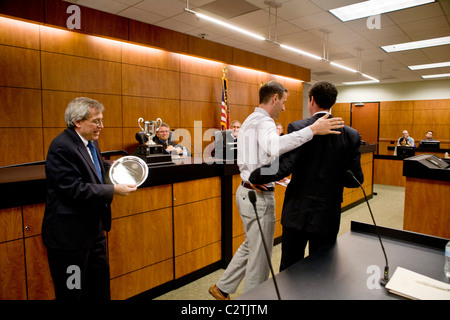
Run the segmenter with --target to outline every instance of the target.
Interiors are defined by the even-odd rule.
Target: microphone
[[[248,192],[250,202],[251,202],[254,208],[257,221],[261,235],[261,236],[265,251],[267,260],[269,265],[277,295],[279,301],[281,299],[279,291],[271,263],[271,258],[269,255],[262,229],[257,211],[256,206],[256,195],[255,191],[252,190]]]
[[[385,286],[389,280],[389,271],[388,260],[381,238],[379,232],[378,226],[377,226],[373,215],[370,206],[364,189],[361,184],[350,169],[345,172],[354,179],[362,189],[365,199],[366,202],[368,206],[369,210],[378,238],[385,258],[385,263],[384,276],[379,281],[382,286]]]

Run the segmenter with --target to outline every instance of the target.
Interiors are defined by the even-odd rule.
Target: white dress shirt
[[[237,161],[240,171],[240,175],[243,181],[248,181],[250,175],[252,171],[264,165],[271,164],[279,156],[300,146],[304,143],[309,141],[314,137],[311,129],[307,127],[298,131],[280,136],[276,132],[276,126],[274,121],[264,109],[257,107],[253,113],[249,115],[242,125],[238,134],[237,145]],[[267,185],[270,186],[275,185],[272,183]]]

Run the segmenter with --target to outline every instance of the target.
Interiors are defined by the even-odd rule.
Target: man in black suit
[[[310,141],[280,157],[278,166],[266,166],[253,171],[249,179],[252,184],[263,184],[273,181],[277,181],[292,173],[292,178],[286,190],[281,222],[283,227],[282,242],[282,254],[280,271],[288,267],[303,258],[306,245],[309,240],[309,253],[313,254],[322,247],[334,245],[339,229],[340,223],[342,195],[344,186],[352,188],[359,186],[346,172],[350,169],[359,181],[363,182],[363,175],[360,163],[360,137],[357,131],[349,127],[338,129],[342,134],[316,136]],[[311,118],[296,121],[288,125],[288,133],[297,131],[310,125],[329,112],[336,100],[337,90],[333,84],[325,81],[314,84],[309,91],[309,110]]]
[[[124,196],[136,190],[136,185],[114,184],[104,184],[110,164],[102,160],[97,140],[103,127],[103,105],[96,100],[82,97],[71,101],[65,111],[65,120],[68,127],[53,140],[49,148],[46,160],[47,198],[42,228],[43,242],[47,249],[48,259],[57,299],[110,299],[109,264],[106,249],[106,240],[104,231],[109,231],[111,227],[111,212],[110,205],[115,193]]]

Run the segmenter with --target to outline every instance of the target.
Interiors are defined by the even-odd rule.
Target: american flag
[[[225,130],[229,129],[230,124],[229,115],[229,110],[227,96],[227,79],[224,77],[222,77],[222,93],[221,114],[221,130]]]

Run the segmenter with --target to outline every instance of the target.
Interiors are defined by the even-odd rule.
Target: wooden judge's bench
[[[241,221],[234,197],[235,191],[241,181],[237,164],[206,163],[192,158],[187,163],[149,166],[149,178],[137,191],[126,197],[115,196],[112,203],[112,229],[107,235],[111,277],[111,299],[151,298],[226,266],[245,237]],[[0,300],[14,299],[19,300],[54,299],[54,289],[48,266],[46,251],[41,239],[41,227],[45,207],[46,185],[44,163],[25,166],[0,168],[0,191],[2,198],[0,205]],[[361,160],[365,178],[364,187],[368,196],[372,198],[373,145],[361,147],[362,155]],[[278,184],[275,189],[277,218],[275,237],[276,242],[281,236],[280,219],[285,187]],[[363,201],[363,195],[360,189],[344,189],[343,210]]]

